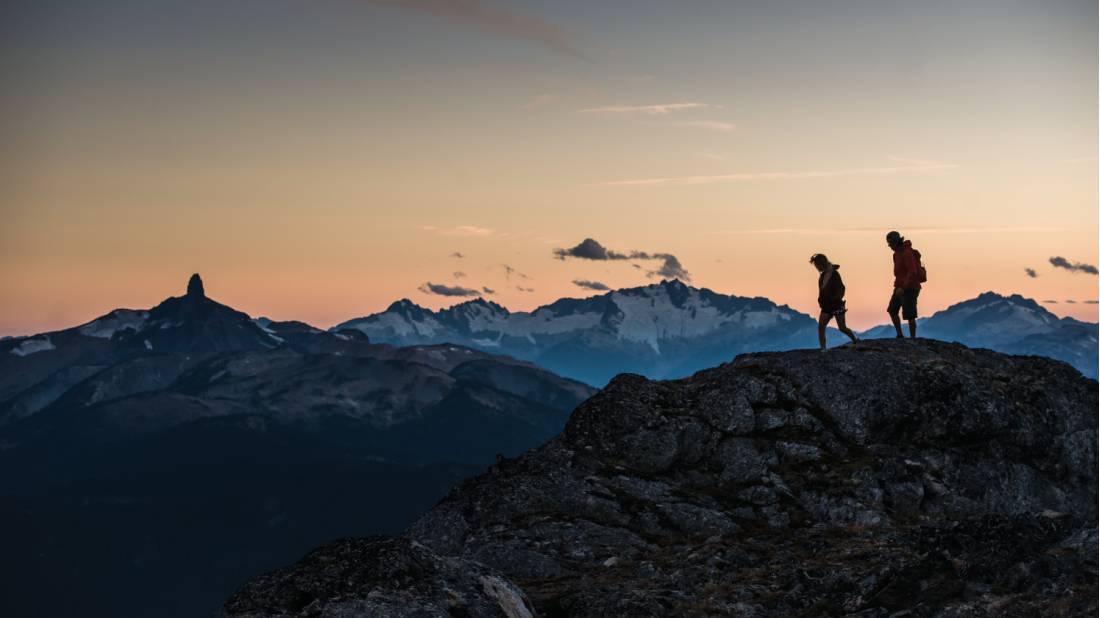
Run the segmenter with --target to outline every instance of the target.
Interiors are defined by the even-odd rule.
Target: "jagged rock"
[[[187,296],[192,297],[205,297],[203,282],[199,274],[195,273],[189,279],[187,287]]]
[[[495,466],[493,472],[464,482],[406,533],[439,554],[486,564],[526,591],[541,615],[596,616],[732,615],[747,616],[1078,616],[1097,612],[1097,384],[1063,363],[1032,357],[1015,357],[933,341],[889,340],[833,350],[751,354],[685,379],[664,383],[624,374],[575,410],[564,432],[546,445]]]
[[[532,618],[532,608],[524,593],[492,570],[460,558],[442,557],[414,541],[374,537],[367,539],[342,539],[313,551],[295,566],[257,578],[235,594],[225,606],[225,615],[240,617],[286,617],[347,618],[360,615],[381,618],[473,616],[499,616],[505,618]]]

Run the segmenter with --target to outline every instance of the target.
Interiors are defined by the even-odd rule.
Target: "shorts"
[[[910,320],[918,318],[917,305],[917,299],[920,292],[920,288],[907,288],[902,290],[902,294],[892,294],[887,310],[889,314],[896,314],[900,307],[903,319]]]
[[[843,315],[847,310],[845,301],[842,300],[837,304],[830,306],[821,306],[821,312],[826,315],[837,316]]]

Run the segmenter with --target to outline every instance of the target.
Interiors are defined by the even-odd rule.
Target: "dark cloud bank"
[[[1083,273],[1096,275],[1100,272],[1095,265],[1079,262],[1071,262],[1065,258],[1060,256],[1056,256],[1049,259],[1050,264],[1057,268],[1061,268],[1076,273]]]
[[[445,296],[456,297],[471,297],[480,296],[482,293],[477,290],[460,286],[450,286],[442,284],[436,284],[427,282],[418,288],[422,293]]]
[[[591,238],[587,238],[575,246],[567,249],[557,248],[553,251],[555,258],[563,260],[570,258],[598,261],[629,260],[659,260],[663,262],[656,270],[647,271],[647,275],[651,277],[659,276],[664,278],[677,279],[685,281],[691,281],[690,275],[683,266],[676,256],[668,253],[654,253],[642,251],[632,251],[625,253],[606,248],[599,242]]]
[[[571,283],[581,288],[597,291],[607,291],[611,289],[608,286],[600,282],[580,279],[574,279]]]

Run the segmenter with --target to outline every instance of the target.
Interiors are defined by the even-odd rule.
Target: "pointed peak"
[[[205,297],[204,286],[201,278],[199,274],[195,272],[188,281],[187,290],[187,296],[199,298]]]
[[[412,311],[418,311],[422,312],[426,310],[407,298],[403,298],[394,302],[385,310],[388,312],[406,313]]]
[[[508,314],[509,312],[505,307],[493,301],[487,300],[482,297],[478,297],[452,306],[448,310],[453,311],[468,309],[474,307],[482,307],[498,313]]]

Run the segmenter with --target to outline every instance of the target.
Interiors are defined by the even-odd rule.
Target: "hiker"
[[[912,248],[912,244],[896,231],[890,231],[886,237],[887,244],[893,251],[894,289],[887,310],[895,329],[897,338],[903,338],[899,310],[901,311],[901,317],[908,321],[908,325],[910,337],[915,338],[917,334],[917,301],[921,288],[921,283],[927,279],[920,261],[920,253]]]
[[[840,265],[832,264],[824,254],[814,254],[809,261],[815,266],[820,273],[818,283],[819,292],[818,301],[821,310],[818,321],[818,332],[820,348],[823,352],[826,348],[826,327],[835,316],[838,329],[851,339],[853,343],[858,341],[857,337],[846,325],[845,315],[846,309],[844,298],[845,287],[838,270]]]

